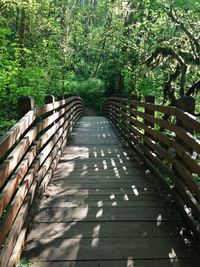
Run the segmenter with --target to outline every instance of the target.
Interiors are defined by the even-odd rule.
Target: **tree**
[[[141,1],[99,0],[78,0],[74,1],[54,0],[17,0],[13,1],[3,0],[0,3],[0,72],[0,101],[3,103],[0,108],[0,119],[10,119],[16,117],[16,100],[21,95],[32,95],[36,100],[36,105],[42,105],[45,94],[52,94],[59,95],[70,92],[83,95],[90,104],[95,103],[98,94],[99,104],[105,95],[119,94],[123,95],[132,94],[144,95],[154,94],[160,103],[175,105],[178,98],[183,95],[198,95],[200,83],[199,77],[200,47],[198,36],[198,27],[200,4],[194,0],[187,2],[183,0],[145,0]],[[93,97],[91,101],[90,92]]]

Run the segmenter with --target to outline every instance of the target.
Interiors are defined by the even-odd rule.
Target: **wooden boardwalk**
[[[185,226],[173,204],[172,200],[145,168],[126,145],[121,142],[105,117],[94,117],[84,116],[76,125],[67,146],[41,203],[39,210],[34,219],[31,230],[28,236],[25,249],[22,256],[31,263],[31,267],[111,267],[156,267],[161,266],[166,267],[171,266],[196,267],[200,266],[198,259],[199,255],[193,249],[184,233]]]

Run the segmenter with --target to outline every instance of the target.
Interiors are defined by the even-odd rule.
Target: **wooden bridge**
[[[200,169],[199,159],[200,149],[200,122],[192,115],[184,111],[184,103],[188,108],[191,98],[184,98],[179,101],[180,108],[152,104],[152,97],[145,102],[114,97],[108,99],[103,106],[103,117],[83,116],[84,109],[82,101],[78,96],[55,102],[53,97],[48,96],[44,107],[34,109],[32,100],[28,98],[21,99],[20,120],[0,141],[0,156],[1,160],[0,171],[0,210],[1,214],[0,227],[0,267],[14,267],[21,254],[24,266],[41,267],[78,267],[109,267],[123,267],[200,266],[199,242],[200,236],[200,189],[199,185]]]

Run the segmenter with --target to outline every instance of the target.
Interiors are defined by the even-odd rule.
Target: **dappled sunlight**
[[[83,165],[82,169],[85,170],[89,169],[88,168],[87,164],[83,164]]]
[[[134,261],[133,257],[128,257],[127,262],[127,267],[135,267],[134,262]]]
[[[111,201],[113,199],[115,199],[115,195],[113,194],[111,195],[110,196]]]
[[[162,215],[160,213],[157,218],[157,226],[161,226],[160,225],[162,222]]]
[[[99,234],[100,236],[100,233],[101,225],[99,224],[95,226],[93,230],[92,239],[91,247],[93,248],[97,247],[100,239]]]
[[[101,156],[104,157],[105,155],[103,149],[101,149]]]
[[[98,218],[102,216],[103,214],[103,208],[101,208],[96,214],[96,218]]]
[[[108,138],[115,138],[107,120],[103,118],[92,119],[89,123],[83,116],[83,121],[77,124],[75,133],[72,137],[72,141],[63,156],[52,180],[46,192],[35,219],[26,250],[27,255],[32,254],[35,261],[43,261],[47,259],[51,264],[58,261],[62,264],[70,263],[73,267],[104,266],[119,266],[126,267],[155,266],[179,266],[179,258],[189,257],[188,250],[181,245],[181,241],[188,242],[185,238],[185,230],[179,215],[169,204],[169,198],[165,191],[160,191],[146,169],[135,161],[129,149],[117,144],[109,144]]]
[[[67,253],[68,251],[68,258],[73,258],[71,259],[75,258],[76,259],[80,248],[82,236],[84,235],[81,234],[76,235],[73,239],[66,240],[68,241],[66,242],[65,243],[65,247]]]
[[[134,195],[137,196],[139,195],[139,193],[135,186],[133,184],[132,188]]]
[[[177,257],[177,256],[173,248],[172,248],[168,255],[170,259],[170,260],[173,264],[173,260],[178,258]]]
[[[112,206],[117,206],[117,202],[115,200],[113,203],[112,201]]]
[[[111,159],[111,163],[114,168],[116,165],[116,164],[114,160],[115,159]]]
[[[115,167],[113,169],[116,176],[118,177],[119,175],[118,169]]]
[[[129,200],[128,195],[126,193],[123,197],[124,200],[127,201]]]
[[[89,211],[89,207],[85,207],[83,208],[78,209],[80,208],[78,208],[74,210],[72,210],[72,217],[77,218],[75,219],[81,218],[79,219],[83,219],[87,217]]]
[[[97,207],[102,207],[103,205],[103,201],[101,200],[97,202]]]
[[[104,169],[108,169],[108,167],[106,161],[107,160],[103,160],[103,167]]]
[[[85,177],[87,175],[87,171],[83,171],[80,173],[80,177]]]

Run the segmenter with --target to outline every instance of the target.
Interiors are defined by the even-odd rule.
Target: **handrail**
[[[108,117],[123,137],[142,159],[153,173],[161,180],[172,196],[184,219],[194,234],[200,238],[200,150],[200,121],[197,120],[196,117],[176,107],[171,107],[122,98],[116,97],[110,97],[105,102],[102,109],[104,114]],[[170,116],[170,120],[163,119],[166,114]]]
[[[58,162],[71,131],[76,121],[83,114],[83,100],[79,97],[70,97],[70,98],[48,104],[42,107],[31,110],[2,137],[0,141],[0,231],[0,266],[7,266],[14,247],[23,228],[26,221],[30,219],[32,211],[35,207],[35,203],[46,187]]]

